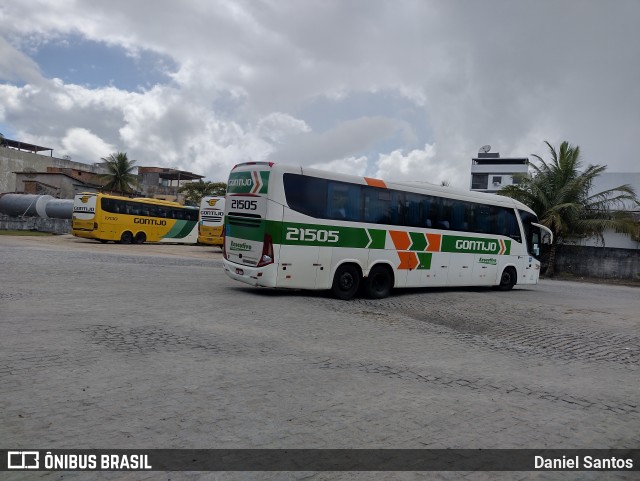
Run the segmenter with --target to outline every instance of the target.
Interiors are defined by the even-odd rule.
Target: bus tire
[[[343,300],[348,300],[354,297],[360,285],[360,274],[357,268],[352,264],[343,264],[338,267],[335,274],[331,291],[336,298]]]
[[[368,297],[372,299],[382,299],[389,296],[393,287],[394,282],[392,273],[387,266],[378,264],[371,269],[368,276],[365,280],[364,284],[365,288],[365,292]]]
[[[133,240],[133,235],[131,232],[127,231],[126,231],[122,233],[120,241],[121,244],[131,244]]]
[[[506,267],[502,273],[500,283],[497,287],[499,291],[507,291],[513,288],[517,281],[517,273],[514,267]]]
[[[135,239],[134,239],[136,244],[142,244],[146,242],[146,235],[144,232],[140,232],[135,235]]]

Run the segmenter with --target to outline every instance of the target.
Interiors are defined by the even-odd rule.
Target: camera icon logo
[[[39,469],[39,451],[8,451],[7,456],[7,469]]]

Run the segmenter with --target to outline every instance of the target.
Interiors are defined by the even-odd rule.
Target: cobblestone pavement
[[[0,235],[0,437],[5,448],[615,448],[640,447],[640,296],[637,288],[551,281],[505,293],[486,289],[438,289],[398,291],[386,300],[337,301],[323,293],[256,289],[233,282],[223,274],[219,253],[169,245],[153,255],[154,246],[122,246],[109,250],[97,243],[75,248],[71,237],[54,245]],[[11,479],[310,479],[314,480],[427,479],[632,479],[623,473],[90,473],[29,473],[28,477],[12,473]]]

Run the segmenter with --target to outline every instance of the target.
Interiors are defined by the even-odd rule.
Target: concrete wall
[[[624,249],[583,246],[574,246],[564,245],[559,247],[556,258],[556,268],[558,272],[570,273],[579,276],[602,278],[631,279],[640,280],[640,250],[634,249]]]
[[[48,167],[72,168],[96,173],[100,172],[98,167],[91,165],[58,158],[42,154],[36,154],[0,146],[0,193],[11,192],[16,192],[16,176],[13,172],[21,172],[27,169],[32,169],[39,172],[45,172]]]
[[[576,245],[582,246],[627,249],[636,250],[640,249],[640,242],[633,239],[630,235],[618,233],[611,230],[606,230],[603,234],[604,242],[604,246],[603,246],[600,238],[594,238],[582,239],[575,241]]]
[[[71,219],[62,219],[31,217],[11,217],[3,215],[0,215],[0,230],[33,230],[43,232],[47,232],[59,234],[71,234]]]

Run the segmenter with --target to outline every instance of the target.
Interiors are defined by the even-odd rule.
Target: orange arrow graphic
[[[441,243],[442,235],[438,234],[433,234],[427,233],[425,235],[427,239],[427,243],[426,252],[440,252],[441,248]]]
[[[395,247],[398,250],[408,250],[411,244],[411,240],[409,234],[403,231],[393,231],[389,231],[389,232]]]
[[[397,252],[400,259],[400,263],[397,268],[398,269],[413,270],[418,266],[419,262],[418,258],[415,252]]]

